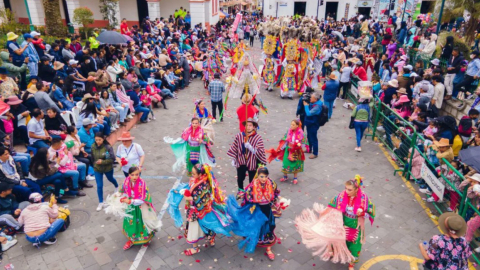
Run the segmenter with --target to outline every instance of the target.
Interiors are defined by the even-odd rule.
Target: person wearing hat
[[[465,94],[469,93],[468,91],[470,90],[472,83],[476,80],[480,78],[480,52],[478,51],[473,51],[470,55],[471,60],[468,64],[466,72],[463,81],[459,83],[455,86],[454,90],[459,91],[465,92]],[[467,98],[472,98],[474,94],[470,94]]]
[[[237,116],[239,120],[239,128],[240,132],[244,132],[245,131],[245,127],[243,124],[243,122],[250,118],[254,119],[258,119],[259,110],[254,106],[252,101],[252,97],[250,94],[246,94],[241,98],[242,104],[236,109]]]
[[[23,53],[27,49],[28,45],[29,44],[25,44],[21,46],[16,42],[16,41],[18,37],[19,36],[12,32],[8,32],[10,33],[7,33],[7,42],[6,46],[10,55],[12,55],[12,64],[18,67],[22,67],[23,63],[28,63],[28,59],[27,61],[26,58]],[[19,73],[21,74],[20,87],[22,89],[26,89],[27,82],[26,77],[26,70]]]
[[[397,102],[394,104],[400,106],[400,108],[394,110],[403,118],[406,119],[408,119],[412,113],[412,107],[410,103],[410,100],[406,94],[402,94],[404,95],[401,95]],[[399,91],[403,89],[404,90],[403,88],[399,90]]]
[[[82,144],[84,144],[84,149],[86,153],[90,154],[91,152],[91,147],[95,141],[94,136],[93,125],[95,124],[92,120],[88,118],[84,118],[81,123],[82,125],[80,129],[78,131],[78,135]]]
[[[43,203],[43,196],[39,193],[32,193],[29,197],[29,202],[32,203],[21,212],[18,222],[24,226],[24,231],[26,235],[26,239],[34,245],[34,247],[38,247],[43,243],[47,245],[51,245],[55,244],[57,240],[55,236],[64,226],[64,220],[58,217],[59,211],[56,198],[51,199],[52,207],[48,204]],[[54,219],[53,223],[49,222]]]
[[[258,122],[253,118],[248,118],[242,123],[245,127],[245,132],[241,132],[236,135],[233,142],[228,150],[227,154],[232,160],[232,165],[236,167],[237,173],[237,177],[238,191],[237,196],[244,191],[244,183],[247,171],[249,176],[249,183],[251,183],[255,175],[259,165],[266,165],[267,163],[264,146],[263,139],[256,131],[258,127]]]
[[[116,158],[118,163],[122,165],[122,170],[126,178],[128,176],[128,172],[131,167],[137,167],[141,170],[143,169],[143,165],[145,160],[145,153],[141,145],[137,143],[132,143],[135,137],[131,136],[130,132],[127,131],[122,133],[122,135],[117,139],[122,143],[117,147]]]
[[[468,260],[472,253],[471,249],[465,237],[464,236],[467,230],[467,224],[464,218],[457,214],[452,212],[448,212],[441,215],[438,220],[438,224],[443,234],[433,236],[428,242],[428,244],[420,243],[419,244],[420,251],[425,260],[424,265],[424,269],[460,269],[465,270],[469,269],[469,264]]]
[[[31,76],[37,76],[38,74],[38,63],[40,60],[40,58],[32,42],[33,38],[30,34],[25,34],[23,35],[24,39],[22,46],[28,45],[27,46],[27,47],[24,52],[23,51],[24,56],[29,58],[29,61],[27,65]]]
[[[355,67],[353,71],[353,75],[355,75],[359,80],[363,81],[367,81],[368,79],[367,74],[363,66],[361,65],[363,64],[362,61],[358,61],[355,63]]]
[[[437,151],[436,157],[437,157],[441,165],[445,163],[443,159],[444,159],[448,162],[449,162],[453,161],[454,157],[453,150],[451,146],[450,147],[450,143],[449,139],[445,138],[441,138],[437,141],[434,137],[435,136],[429,136],[433,141],[433,149]]]
[[[40,38],[41,34],[39,32],[33,31],[29,34],[32,36],[32,41],[31,41],[34,46],[35,50],[36,50],[38,55],[40,58],[45,55],[45,50],[46,48],[42,38]]]
[[[220,74],[215,72],[214,76],[214,80],[209,83],[208,88],[208,92],[210,96],[212,108],[212,114],[214,119],[216,119],[217,113],[216,115],[217,107],[218,109],[219,118],[221,114],[222,116],[223,106],[223,102],[222,104],[223,96],[224,91],[225,93],[225,88],[224,84],[220,80]],[[219,121],[223,122],[223,116]]]
[[[337,76],[332,72],[328,77],[328,81],[322,86],[322,90],[325,90],[323,100],[329,111],[328,112],[328,119],[330,119],[332,115],[333,112],[334,102],[340,89],[340,85]]]
[[[2,61],[2,65],[0,66],[6,68],[6,69],[8,73],[8,76],[14,79],[18,79],[21,85],[21,74],[22,72],[26,72],[27,68],[28,58],[25,58],[25,60],[20,67],[14,65],[13,60],[13,55],[10,54],[6,51],[1,51],[0,54],[0,58]]]
[[[393,80],[388,81],[388,87],[385,91],[384,98],[383,102],[389,106],[394,96],[395,95],[397,94],[398,86],[398,81],[395,79],[391,79]]]
[[[18,86],[15,81],[11,78],[7,76],[7,71],[5,67],[0,67],[0,80],[2,81],[0,84],[0,95],[5,98],[6,98],[19,94],[19,90]]]
[[[412,98],[413,93],[411,89],[412,89],[413,85],[413,77],[412,79],[411,74],[412,70],[410,68],[411,66],[409,65],[407,66],[402,67],[404,68],[397,67],[400,69],[398,70],[403,70],[403,75],[397,77],[398,87],[399,88],[405,88],[406,91],[409,98]]]

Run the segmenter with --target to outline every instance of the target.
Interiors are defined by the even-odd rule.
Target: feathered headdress
[[[361,177],[361,176],[357,174],[356,176],[355,174],[355,178],[352,180],[354,183],[355,187],[359,188],[359,187],[363,186],[363,177]]]

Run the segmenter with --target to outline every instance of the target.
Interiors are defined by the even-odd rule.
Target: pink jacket
[[[21,213],[19,219],[18,217],[18,222],[22,225],[24,225],[24,232],[28,233],[29,232],[50,228],[50,221],[49,223],[50,218],[58,218],[58,207],[56,204],[51,207],[49,207],[48,203],[35,203],[37,204],[32,204],[26,207]]]
[[[62,173],[65,173],[66,171],[73,170],[77,170],[77,164],[74,163],[74,159],[72,153],[68,151],[66,151],[67,148],[65,144],[62,144],[61,148],[58,150],[54,150],[51,146],[48,150],[49,159],[52,161],[56,162],[57,158],[60,158],[59,166],[58,170]]]

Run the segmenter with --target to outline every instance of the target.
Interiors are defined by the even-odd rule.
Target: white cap
[[[77,64],[79,62],[77,61],[73,59],[72,58],[69,62],[69,65]]]
[[[38,32],[34,31],[33,31],[29,34],[33,37],[38,36],[42,35]]]
[[[475,174],[471,176],[467,178],[469,178],[478,182],[480,182],[480,174],[478,173]]]
[[[411,70],[409,71],[413,70],[413,66],[411,65],[408,65],[404,66],[404,68]]]

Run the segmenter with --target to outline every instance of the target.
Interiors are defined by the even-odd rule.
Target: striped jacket
[[[234,141],[230,147],[229,151],[227,153],[228,156],[235,160],[236,166],[237,168],[242,165],[246,165],[249,171],[253,171],[257,169],[258,162],[259,163],[266,165],[266,156],[263,141],[261,137],[258,133],[253,134],[248,137],[248,142],[252,145],[255,150],[255,154],[246,148],[244,144],[245,140],[245,133],[241,132],[236,135]]]

